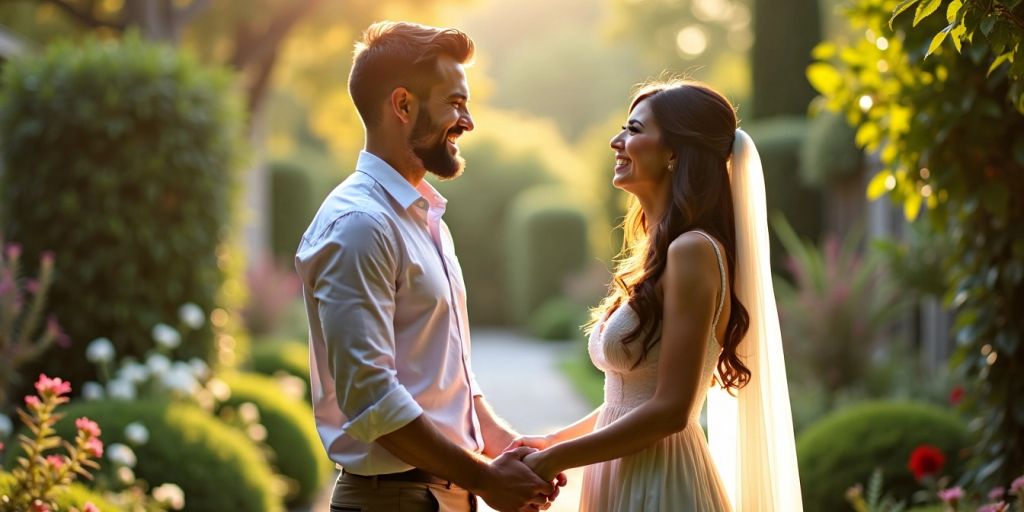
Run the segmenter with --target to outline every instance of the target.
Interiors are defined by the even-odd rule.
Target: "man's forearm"
[[[481,433],[485,444],[483,452],[486,457],[494,458],[501,454],[519,434],[514,430],[503,420],[495,414],[483,396],[474,396],[475,406],[481,429]]]
[[[444,437],[428,419],[422,415],[396,431],[377,438],[376,442],[403,461],[415,467],[428,472],[442,479],[451,481],[464,488],[473,492],[478,491],[481,486],[480,478],[488,472],[489,468],[486,462]]]

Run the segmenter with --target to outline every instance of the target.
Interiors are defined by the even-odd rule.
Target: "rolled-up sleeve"
[[[349,212],[335,220],[304,257],[300,273],[315,297],[325,343],[329,369],[335,381],[335,394],[339,408],[348,420],[342,427],[345,433],[358,441],[369,443],[404,426],[422,414],[423,410],[397,378],[393,321],[395,310],[395,286],[399,261],[396,242],[391,226],[383,220],[367,212]]]

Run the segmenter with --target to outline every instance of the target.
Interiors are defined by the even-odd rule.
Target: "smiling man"
[[[309,321],[311,381],[316,425],[328,456],[342,468],[332,499],[331,511],[472,511],[478,495],[499,511],[543,508],[556,487],[540,479],[520,461],[532,449],[523,447],[501,453],[518,436],[491,412],[472,373],[465,289],[450,233],[442,218],[447,201],[423,178],[428,171],[446,180],[458,176],[465,167],[456,144],[460,136],[474,127],[468,108],[470,93],[464,68],[475,52],[472,40],[463,32],[402,22],[380,22],[369,27],[357,47],[348,87],[364,125],[366,140],[354,173],[329,194],[302,238],[296,257]]]

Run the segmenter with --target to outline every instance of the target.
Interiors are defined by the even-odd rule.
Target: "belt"
[[[453,484],[450,481],[439,478],[421,469],[415,468],[408,471],[397,473],[374,475],[370,476],[354,474],[343,469],[342,474],[356,479],[367,480],[404,482],[434,484],[443,485],[450,488]]]

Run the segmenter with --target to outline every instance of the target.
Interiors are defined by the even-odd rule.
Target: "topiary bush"
[[[303,379],[306,386],[306,397],[309,398],[310,383],[309,360],[309,349],[306,342],[288,339],[279,339],[277,340],[264,340],[253,344],[249,364],[251,370],[260,374],[271,376],[281,372]]]
[[[801,162],[800,175],[804,183],[816,186],[826,185],[835,180],[854,176],[862,170],[864,163],[863,153],[855,144],[856,131],[847,121],[843,115],[824,109],[809,121],[806,136],[801,148]]]
[[[97,507],[101,512],[121,512],[125,510],[112,504],[99,494],[92,490],[78,483],[74,483],[56,497],[54,500],[61,510],[66,510],[71,507],[75,507],[82,510],[87,503],[91,503]],[[14,476],[5,472],[0,472],[0,495],[9,493],[10,489],[14,482]]]
[[[231,397],[221,406],[237,407],[244,403],[253,403],[259,411],[261,424],[266,428],[267,435],[265,442],[273,452],[272,464],[286,477],[292,481],[287,498],[289,505],[309,504],[328,480],[334,466],[325,453],[318,435],[311,406],[287,397],[273,378],[257,374],[233,373],[222,377],[231,390]]]
[[[91,402],[73,402],[62,411],[66,416],[57,426],[58,435],[66,438],[74,432],[74,418],[85,416],[94,419],[100,426],[104,443],[129,443],[124,436],[125,427],[131,422],[141,422],[150,432],[150,442],[133,448],[137,456],[136,476],[154,487],[166,483],[174,483],[184,490],[186,509],[191,512],[218,512],[230,510],[242,510],[254,512],[283,512],[280,498],[276,493],[275,476],[257,447],[242,433],[212,417],[207,412],[189,404],[164,402],[95,401]]]
[[[232,91],[232,78],[221,70],[208,69],[170,47],[147,43],[131,37],[119,43],[90,41],[52,45],[45,53],[14,60],[4,65],[0,101],[0,160],[5,171],[0,177],[0,232],[23,245],[28,261],[35,261],[42,250],[55,250],[57,277],[50,294],[50,308],[74,342],[70,350],[41,357],[41,367],[23,372],[32,376],[43,371],[80,382],[95,378],[95,368],[83,357],[86,344],[99,336],[111,338],[121,356],[141,356],[154,345],[149,331],[157,322],[175,323],[177,308],[189,301],[209,312],[216,309],[222,285],[232,278],[221,268],[232,268],[224,249],[231,215],[233,175],[240,163],[241,111]],[[210,323],[186,335],[177,355],[183,358],[200,357],[212,363],[215,352]]]
[[[521,193],[513,203],[506,225],[505,253],[507,257],[506,278],[509,288],[510,317],[521,325],[546,301],[561,295],[566,278],[573,273],[582,271],[589,258],[589,247],[587,235],[587,215],[568,200],[566,192],[556,187],[537,187]]]
[[[274,162],[269,167],[270,231],[271,250],[277,260],[287,262],[291,267],[299,240],[315,213],[317,203],[314,198],[312,181],[304,169],[288,162]]]
[[[946,466],[942,474],[958,476],[963,464],[959,454],[967,444],[966,430],[962,423],[952,412],[929,405],[907,402],[867,402],[837,411],[807,428],[796,441],[805,510],[848,510],[844,497],[846,489],[855,484],[867,482],[875,468],[881,468],[884,474],[883,489],[896,499],[910,502],[911,494],[920,488],[907,466],[910,453],[919,445],[928,444],[938,447],[946,456]]]
[[[743,127],[756,143],[763,167],[769,213],[780,212],[801,237],[813,240],[819,239],[824,227],[824,215],[822,193],[814,187],[804,184],[801,178],[801,149],[808,132],[807,121],[801,117],[776,117],[744,123]],[[779,239],[772,233],[770,238],[773,269],[781,267],[783,250]]]

